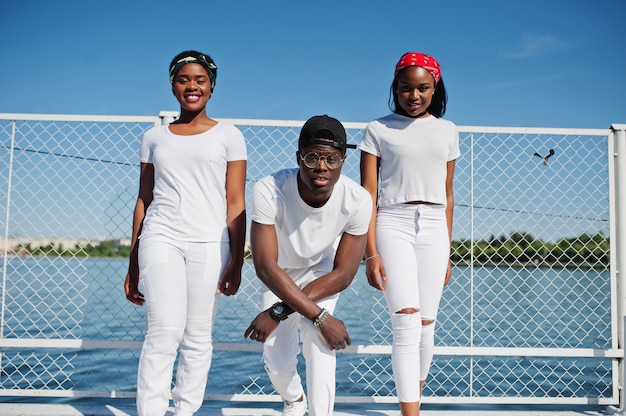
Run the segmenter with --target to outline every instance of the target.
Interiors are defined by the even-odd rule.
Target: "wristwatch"
[[[269,313],[271,318],[279,322],[284,320],[288,318],[289,314],[289,309],[285,303],[283,302],[277,302],[269,309]]]

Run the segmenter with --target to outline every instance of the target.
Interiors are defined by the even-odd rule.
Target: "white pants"
[[[450,244],[444,205],[412,204],[399,204],[393,206],[379,209],[377,216],[377,248],[385,269],[387,280],[384,287],[385,297],[391,317],[394,338],[392,349],[392,364],[398,397],[401,402],[415,402],[420,400],[419,382],[426,379],[433,358],[434,342],[434,322],[422,327],[421,320],[436,320],[437,313],[442,293],[450,251]],[[419,311],[415,314],[400,314],[396,312],[406,308],[414,308]]]
[[[137,389],[137,410],[139,416],[161,416],[166,413],[169,401],[173,367],[178,351],[179,355],[175,386],[172,393],[176,416],[191,416],[202,404],[212,357],[212,330],[219,297],[217,291],[221,273],[230,260],[229,244],[225,243],[193,243],[177,241],[161,236],[149,236],[140,239],[139,252],[140,280],[145,298],[147,328],[139,362]]]
[[[264,343],[263,356],[267,373],[274,387],[285,401],[294,401],[299,399],[303,393],[300,376],[297,371],[297,357],[300,352],[300,344],[298,334],[299,329],[302,346],[302,351],[306,365],[306,379],[309,416],[328,416],[333,414],[335,391],[336,352],[330,349],[319,329],[313,325],[311,321],[297,313],[292,313],[286,320],[281,322],[275,330]],[[299,287],[303,287],[309,282],[326,273],[332,269],[332,263],[327,270],[307,271],[287,271]],[[265,287],[261,296],[263,311],[279,300],[272,292]],[[333,314],[339,295],[337,294],[318,302],[319,306],[326,309]]]

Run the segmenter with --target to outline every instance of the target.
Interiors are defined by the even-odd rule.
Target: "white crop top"
[[[380,157],[380,183],[378,199],[378,208],[411,201],[421,201],[446,205],[446,194],[447,162],[454,160],[460,155],[459,144],[459,135],[455,124],[450,121],[432,116],[424,118],[412,118],[393,113],[368,123],[362,141],[359,146],[359,150]]]

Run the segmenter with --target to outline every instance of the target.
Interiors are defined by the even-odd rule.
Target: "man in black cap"
[[[340,173],[346,154],[346,133],[340,121],[326,115],[310,118],[301,129],[296,157],[299,168],[281,170],[259,181],[254,188],[252,198],[251,250],[257,275],[264,284],[261,297],[263,310],[252,322],[243,336],[264,343],[263,356],[267,372],[274,387],[285,402],[283,415],[303,416],[308,408],[310,416],[327,416],[334,413],[336,350],[343,349],[351,343],[348,331],[343,322],[332,315],[340,293],[352,282],[363,256],[372,207],[371,197],[360,185]],[[307,395],[305,395],[297,369],[297,356],[299,351],[298,329],[306,365]]]

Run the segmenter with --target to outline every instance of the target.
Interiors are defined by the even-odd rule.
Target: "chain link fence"
[[[618,347],[618,298],[611,254],[612,222],[612,155],[609,130],[531,129],[460,127],[462,156],[456,162],[453,279],[445,289],[436,330],[436,356],[424,393],[424,403],[541,403],[614,404],[619,401],[618,366],[624,351]],[[144,130],[173,116],[164,112],[160,117],[108,117],[0,115],[0,217],[4,222],[2,243],[1,356],[0,396],[133,397],[138,357],[145,324],[143,310],[128,303],[123,296],[132,214],[138,189],[139,145]],[[335,314],[350,328],[353,345],[337,355],[337,398],[339,402],[396,402],[391,369],[391,328],[383,296],[368,286],[362,266],[352,285],[342,294]],[[241,401],[279,401],[263,369],[260,344],[243,339],[243,332],[259,310],[259,285],[251,261],[246,262],[241,290],[235,297],[222,298],[214,333],[216,348],[206,393],[207,399]],[[225,120],[239,126],[248,142],[247,198],[257,180],[283,167],[296,167],[295,155],[300,122],[252,120]],[[342,173],[359,181],[359,151],[350,151]],[[359,143],[365,123],[345,123],[350,143]]]

